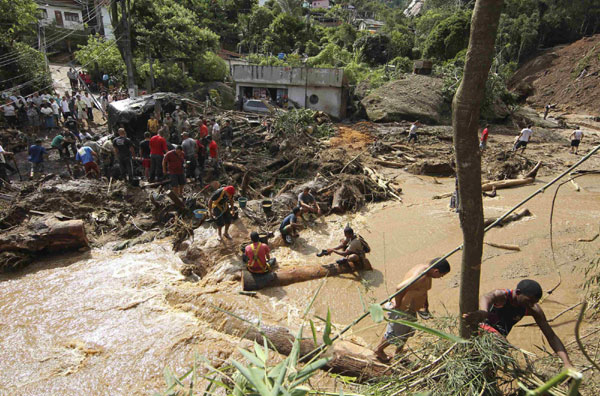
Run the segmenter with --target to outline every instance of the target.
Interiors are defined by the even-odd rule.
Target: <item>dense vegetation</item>
[[[219,48],[249,54],[251,62],[266,65],[301,65],[305,56],[307,65],[315,67],[340,67],[345,69],[350,83],[354,85],[366,80],[370,88],[374,88],[411,69],[413,59],[429,58],[435,61],[437,73],[447,80],[446,94],[451,98],[461,73],[468,39],[473,0],[427,0],[421,14],[415,17],[406,17],[403,12],[409,0],[382,1],[372,0],[338,1],[328,10],[302,8],[303,0],[268,0],[264,6],[259,6],[257,0],[130,0],[130,16],[136,81],[141,88],[147,86],[149,78],[149,59],[153,57],[156,84],[159,89],[182,90],[193,88],[196,82],[225,80],[228,72],[227,64],[215,54]],[[596,33],[600,26],[600,4],[593,0],[570,2],[559,0],[506,0],[498,35],[489,102],[498,97],[508,98],[503,83],[517,66],[541,48],[572,41],[588,34]],[[25,53],[24,45],[34,40],[36,11],[33,0],[1,2],[0,46],[5,54]],[[87,44],[79,49],[75,58],[82,64],[92,63],[124,82],[124,65],[119,52],[107,47],[115,45],[100,38],[90,38]],[[20,78],[2,85],[6,88],[39,76],[41,64],[37,59],[24,56],[17,68],[0,63],[0,77],[2,81],[23,74]],[[382,21],[386,24],[375,33],[359,30],[357,20],[365,17]],[[326,27],[318,21],[324,19],[337,22],[338,26]],[[36,88],[44,84],[31,84],[24,90]],[[281,53],[285,54],[284,59],[276,56]],[[35,64],[35,68],[25,66]]]

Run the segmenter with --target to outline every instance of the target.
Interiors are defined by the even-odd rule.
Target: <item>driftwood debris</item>
[[[336,189],[333,196],[331,211],[334,213],[342,213],[345,211],[344,204],[344,196],[349,188],[344,184],[343,184]]]
[[[81,248],[88,246],[88,241],[82,220],[74,220],[62,221],[53,215],[48,215],[43,217],[31,219],[28,223],[10,232],[3,232],[0,236],[0,251],[17,251],[31,253],[35,253],[43,251],[55,252]]]
[[[331,264],[321,265],[292,266],[283,268],[264,274],[253,274],[243,269],[242,280],[242,289],[245,291],[253,291],[271,287],[284,286],[292,284],[341,274],[355,272],[350,266],[333,263]],[[370,270],[372,269],[370,264],[367,259],[365,270]]]
[[[482,191],[491,191],[494,189],[503,189],[518,186],[534,183],[538,171],[542,163],[538,162],[535,166],[524,178],[518,179],[510,179],[498,181],[487,182],[482,185]]]
[[[288,180],[281,188],[278,192],[277,191],[276,197],[280,196],[284,193],[291,189],[294,185],[294,181],[290,180]]]
[[[519,246],[515,245],[507,244],[502,244],[490,242],[488,242],[486,240],[485,244],[489,246],[501,249],[516,251],[520,251],[521,250]]]
[[[401,202],[402,202],[402,198],[398,195],[399,191],[390,186],[391,181],[387,180],[374,170],[368,167],[363,167],[364,173],[378,186],[390,196]]]
[[[375,160],[375,163],[378,165],[391,168],[402,168],[406,165],[404,164],[399,162],[384,160]]]
[[[533,215],[532,214],[529,210],[525,208],[508,216],[500,222],[497,226],[501,227],[511,222],[517,221],[524,217],[528,217]],[[495,222],[498,218],[499,217],[494,217],[492,218],[488,218],[484,220],[484,226],[486,227],[490,225]]]

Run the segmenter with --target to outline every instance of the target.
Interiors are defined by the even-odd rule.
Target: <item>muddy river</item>
[[[113,252],[110,246],[85,252],[45,258],[20,273],[0,277],[0,395],[146,395],[164,388],[162,370],[168,366],[180,373],[189,365],[195,352],[211,357],[228,355],[238,342],[219,332],[189,311],[174,308],[166,296],[179,288],[198,288],[197,293],[210,292],[210,279],[220,279],[213,273],[199,285],[185,281],[179,270],[183,262],[171,250],[169,240],[134,247],[122,252]],[[347,223],[368,240],[373,250],[369,257],[375,270],[360,277],[349,275],[328,279],[315,305],[314,314],[324,317],[328,307],[337,326],[348,323],[363,311],[362,304],[382,299],[392,293],[408,268],[443,254],[460,244],[462,238],[457,215],[447,209],[448,200],[432,200],[431,196],[452,191],[453,179],[435,181],[426,177],[404,176],[402,181],[405,202],[377,204],[356,215],[319,218],[304,232],[294,247],[279,247],[273,252],[282,266],[328,262],[332,258],[314,256],[320,249],[337,244]],[[523,276],[536,279],[548,290],[562,278],[562,285],[542,304],[549,318],[575,303],[581,298],[581,268],[598,254],[598,240],[591,243],[576,242],[578,238],[588,238],[598,231],[600,220],[600,176],[579,178],[580,193],[567,184],[561,190],[555,211],[554,232],[557,267],[553,265],[549,241],[549,215],[553,189],[526,205],[534,216],[487,233],[487,241],[520,245],[520,253],[485,246],[481,290],[514,287]],[[271,309],[271,315],[283,324],[293,324],[320,281],[309,282],[261,291],[255,298],[235,294],[239,286],[232,282],[216,286],[229,291],[238,304]],[[460,260],[458,254],[449,259],[453,270],[447,277],[434,282],[429,302],[434,315],[456,314]],[[499,197],[484,199],[486,216],[498,215],[538,188],[550,177],[541,177],[534,186],[499,191]],[[202,229],[196,231],[196,243],[206,249],[228,254],[222,259],[223,269],[235,262],[237,244],[217,251],[214,230]],[[534,327],[516,328],[508,339],[520,347],[535,352],[544,342],[540,332]],[[384,328],[374,327],[368,319],[353,331],[369,347],[375,346]],[[565,342],[573,339],[574,311],[552,323]],[[238,242],[249,230],[235,226],[231,229]]]

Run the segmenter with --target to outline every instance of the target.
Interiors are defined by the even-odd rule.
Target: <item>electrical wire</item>
[[[82,34],[77,30],[73,29],[63,35],[64,32],[58,32],[48,37],[45,37],[44,41],[45,41],[44,45],[39,45],[37,49],[34,45],[32,48],[40,50],[42,49],[46,49],[74,34]],[[0,56],[0,67],[3,67],[13,63],[17,62],[27,56],[27,54],[20,54],[15,51],[11,54]],[[104,5],[100,4],[92,10],[93,12],[89,13],[87,20],[84,17],[82,20],[81,25],[85,24],[97,17],[98,12]],[[108,8],[115,0],[111,0],[107,6]]]

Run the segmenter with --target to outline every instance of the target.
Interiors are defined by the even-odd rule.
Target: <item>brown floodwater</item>
[[[167,241],[136,246],[123,252],[113,252],[109,246],[87,252],[45,258],[18,274],[0,277],[0,395],[146,395],[164,388],[162,373],[167,366],[180,373],[189,365],[195,351],[210,357],[237,346],[234,340],[218,332],[209,319],[196,317],[192,310],[177,309],[166,297],[176,289],[209,293],[211,279],[222,279],[236,261],[236,250],[231,248],[201,286],[185,281],[179,270],[182,264]],[[432,196],[451,191],[454,180],[409,176],[401,176],[404,203],[377,203],[357,215],[320,217],[303,232],[293,247],[277,247],[273,252],[282,266],[327,263],[332,257],[317,258],[315,254],[323,248],[336,245],[341,238],[343,227],[348,223],[370,243],[373,252],[368,256],[375,270],[358,275],[348,275],[327,279],[313,310],[314,315],[325,317],[328,307],[338,327],[351,321],[363,311],[363,306],[391,294],[409,268],[443,254],[460,244],[462,238],[457,215],[447,209],[448,200],[431,200]],[[592,243],[578,243],[576,238],[588,238],[598,231],[600,220],[600,176],[577,179],[583,190],[577,193],[569,184],[562,187],[555,211],[554,230],[556,256],[563,283],[542,305],[549,318],[581,299],[582,268],[598,251],[598,240]],[[523,276],[538,279],[547,290],[558,282],[558,274],[551,261],[548,222],[553,189],[526,205],[534,216],[487,233],[487,241],[519,245],[522,251],[514,252],[485,246],[481,291],[514,287]],[[224,283],[221,290],[230,290],[235,304],[261,310],[271,319],[285,325],[295,325],[321,280],[260,291],[255,299],[235,294],[237,284]],[[460,252],[450,259],[453,271],[443,279],[434,281],[430,297],[431,310],[436,315],[456,314],[457,310],[460,258]],[[499,215],[550,178],[541,178],[536,185],[500,191],[498,198],[484,198],[486,216]],[[518,346],[536,353],[535,345],[545,344],[537,327],[515,328],[508,340]],[[367,319],[351,332],[371,347],[376,344],[384,329]],[[575,312],[571,312],[552,324],[564,341],[572,340]],[[218,252],[213,229],[196,229],[194,245]],[[233,236],[245,237],[249,230],[237,225],[232,228]]]

